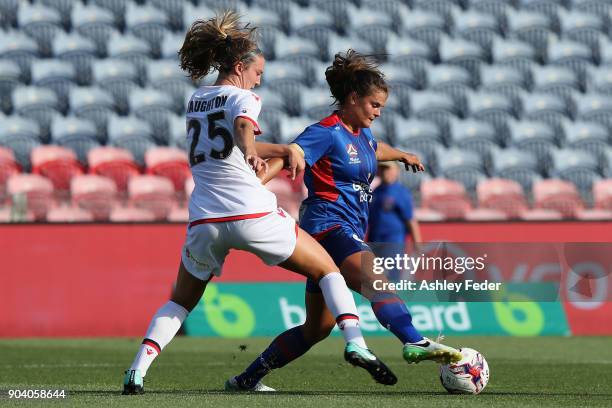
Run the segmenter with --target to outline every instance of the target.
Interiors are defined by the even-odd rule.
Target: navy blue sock
[[[280,368],[301,356],[309,350],[312,345],[307,343],[303,336],[300,326],[296,326],[284,332],[277,336],[263,353],[255,359],[247,369],[243,373],[236,377],[237,382],[244,388],[252,388],[267,374],[273,369]]]
[[[379,293],[372,299],[371,304],[373,310],[379,322],[386,328],[392,332],[395,336],[399,338],[402,343],[414,343],[423,339],[423,337],[412,324],[412,317],[404,302],[396,295],[391,293]]]

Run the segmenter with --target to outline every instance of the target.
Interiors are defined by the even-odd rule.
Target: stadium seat
[[[608,129],[603,125],[598,123],[581,121],[567,121],[563,123],[563,129],[565,137],[564,147],[572,149],[578,149],[587,151],[599,160],[599,168],[605,169],[605,154],[606,148],[612,144],[612,140]]]
[[[421,192],[422,206],[439,212],[444,215],[447,219],[462,219],[467,211],[469,211],[472,207],[471,203],[462,184],[458,182],[442,178],[438,178],[425,181],[421,184]]]
[[[180,33],[166,32],[165,33],[161,42],[161,58],[163,59],[172,60],[176,63],[178,63],[178,52],[181,48],[184,41],[184,35]]]
[[[419,9],[428,10],[433,12],[444,17],[450,25],[453,9],[462,6],[462,0],[413,0],[413,8]]]
[[[599,37],[606,31],[604,20],[605,15],[599,15],[573,10],[568,11],[563,11],[559,13],[560,31],[563,37],[585,44],[594,50],[598,48]]]
[[[155,146],[153,136],[153,132],[149,124],[133,116],[123,117],[113,116],[109,119],[108,126],[108,132],[109,144],[113,146],[129,150],[132,154],[136,163],[140,166],[144,166],[144,156],[146,151],[150,148]]]
[[[167,217],[167,221],[169,222],[180,223],[188,223],[189,221],[189,213],[188,208],[176,206],[177,207],[173,207]]]
[[[414,154],[418,156],[425,166],[426,172],[415,173],[411,171],[404,171],[403,167],[401,172],[400,170],[399,181],[400,183],[407,188],[412,191],[415,202],[420,198],[420,187],[423,182],[433,179],[432,178],[431,174],[434,174],[430,170],[430,165],[427,161],[424,155],[418,151],[414,149],[404,148],[400,146],[400,150],[408,152]]]
[[[509,219],[508,215],[502,211],[494,209],[488,208],[476,208],[466,212],[463,218],[467,221],[494,222],[492,221],[505,221]]]
[[[420,83],[424,83],[426,69],[434,57],[433,49],[425,42],[418,41],[409,37],[399,37],[391,34],[387,42],[387,50],[389,62],[411,70],[417,77]],[[437,50],[437,46],[434,48]]]
[[[347,28],[348,13],[347,9],[355,3],[350,0],[312,0],[311,4],[331,14],[334,20],[336,31],[343,35],[347,34],[346,28]],[[289,3],[283,0],[254,0],[256,4],[268,2]],[[282,19],[287,15],[277,7],[279,11],[281,19]]]
[[[402,21],[401,17],[403,13],[409,12],[408,4],[402,0],[363,0],[361,3],[361,7],[365,9],[375,10],[379,10],[389,16],[392,21],[392,27],[394,31],[399,32],[402,26]]]
[[[425,91],[415,91],[410,96],[410,107],[413,117],[420,119],[433,121],[441,129],[443,140],[447,140],[449,129],[449,123],[451,119],[460,115],[459,109],[450,96],[440,92]]]
[[[298,36],[291,36],[279,35],[275,37],[274,48],[274,54],[277,60],[285,62],[289,62],[297,64],[307,69],[311,69],[311,62],[320,60],[320,53],[319,48],[315,42]]]
[[[106,44],[111,34],[116,30],[115,19],[111,11],[91,3],[91,2],[86,5],[78,1],[72,9],[71,16],[72,26],[75,31],[94,42],[98,56],[102,56],[106,55]]]
[[[120,113],[127,113],[128,109],[128,98],[131,90],[138,87],[139,76],[136,67],[131,63],[117,59],[96,60],[93,64],[93,74],[94,84],[107,91],[113,95],[115,101],[115,105]]]
[[[176,192],[184,192],[185,180],[191,176],[190,166],[185,151],[176,148],[168,147],[156,147],[148,150],[145,154],[145,162],[148,174],[150,174],[164,177],[172,181]]]
[[[55,205],[53,194],[53,185],[51,181],[42,176],[35,174],[17,174],[10,177],[7,182],[7,192],[11,200],[11,203],[14,208],[22,208],[24,212],[31,211],[36,221],[44,221],[47,211]]]
[[[147,64],[147,79],[150,86],[156,89],[172,96],[173,105],[175,113],[183,113],[185,108],[185,92],[194,88],[190,79],[186,76],[185,72],[181,70],[176,61],[168,60],[154,60]]]
[[[12,108],[11,102],[10,98],[3,96],[6,95],[11,95],[13,90],[19,86],[20,86],[20,69],[17,63],[8,59],[0,59],[0,93],[3,97],[0,100],[0,113],[5,112],[9,112]]]
[[[450,130],[450,146],[457,147],[461,149],[473,151],[478,154],[483,162],[485,169],[491,169],[491,154],[492,150],[500,145],[500,141],[493,125],[487,122],[473,119],[467,119],[465,120],[455,120],[451,121]]]
[[[118,191],[121,193],[127,192],[127,185],[128,181],[131,177],[139,174],[138,167],[131,153],[128,150],[107,146],[91,149],[88,154],[89,173],[92,174],[106,177],[114,181]]]
[[[386,63],[379,64],[380,71],[384,73],[386,83],[390,86],[390,92],[399,95],[401,101],[408,101],[409,95],[412,91],[420,89],[425,85],[422,80],[416,73],[411,70],[408,70],[396,64]]]
[[[71,63],[75,71],[77,83],[81,85],[87,85],[91,83],[91,64],[96,56],[96,46],[91,40],[79,34],[75,33],[68,34],[60,33],[54,39],[52,45],[53,54],[54,58]]]
[[[311,118],[303,116],[299,116],[295,117],[289,117],[281,121],[279,129],[279,143],[288,143],[292,142],[295,138],[305,130],[305,128],[313,123],[313,121]]]
[[[74,177],[83,173],[83,168],[79,163],[75,154],[72,150],[62,147],[54,145],[44,145],[36,147],[32,150],[31,154],[32,172],[43,176],[50,180],[53,184],[55,192],[59,198],[63,199],[67,198],[70,186],[70,180]]]
[[[75,2],[72,0],[36,0],[36,2],[42,4],[55,10],[60,14],[62,25],[66,28],[70,28],[70,17],[72,8]]]
[[[107,49],[108,57],[120,60],[132,62],[135,66],[137,68],[138,78],[145,78],[146,74],[146,65],[150,60],[152,53],[149,43],[144,40],[129,33],[122,34],[116,31],[110,34],[110,36],[107,42]]]
[[[577,220],[582,221],[612,221],[612,210],[592,209],[584,209],[577,211],[575,216]]]
[[[89,3],[93,4],[102,8],[109,10],[113,15],[115,19],[115,24],[119,29],[123,29],[125,12],[127,3],[131,0],[91,0]]]
[[[27,2],[21,2],[17,14],[17,19],[18,27],[26,34],[32,38],[37,42],[41,55],[47,57],[51,57],[51,44],[54,36],[58,34],[62,30],[60,13],[56,10],[38,3],[31,4]]]
[[[548,47],[548,51],[547,60],[549,64],[567,67],[573,70],[578,77],[581,84],[584,84],[586,75],[587,68],[596,62],[591,48],[581,43],[569,40],[552,41]]]
[[[187,28],[183,26],[183,14],[185,3],[183,0],[147,0],[150,5],[159,9],[166,15],[169,28],[174,31],[182,31]]]
[[[71,63],[55,59],[49,59],[47,60],[33,60],[31,67],[31,75],[32,85],[42,88],[47,88],[52,90],[58,98],[58,107],[61,112],[65,111],[68,105],[68,96],[70,88],[76,86],[76,70]]]
[[[479,207],[493,209],[503,212],[509,218],[516,218],[527,209],[527,202],[521,185],[517,182],[512,180],[499,178],[490,178],[479,182],[476,190],[478,203]]]
[[[560,149],[552,152],[553,163],[552,176],[572,182],[578,189],[583,197],[590,198],[593,183],[602,178],[598,171],[599,164],[595,156],[583,150],[565,149]]]
[[[266,138],[270,137],[273,141],[276,139],[279,132],[279,126],[281,118],[288,114],[287,107],[281,94],[268,87],[256,88],[255,93],[261,98],[262,104],[262,108],[259,117],[259,121],[268,125],[264,127],[260,122],[260,127],[262,127],[263,132],[262,136]],[[182,137],[184,138],[184,128]]]
[[[599,123],[605,126],[610,130],[612,130],[612,96],[593,94],[583,94],[576,102],[576,117],[581,120]]]
[[[305,7],[299,7],[296,3],[289,5],[289,18],[288,23],[290,32],[294,33],[301,37],[303,37],[315,42],[319,48],[321,58],[329,59],[327,55],[328,37],[335,32],[334,20],[332,16],[328,13],[315,6]],[[278,28],[282,28],[279,20]]]
[[[459,66],[444,64],[438,64],[432,66],[426,70],[428,90],[446,93],[452,96],[458,107],[458,112],[464,113],[467,94],[472,89],[474,82],[470,72],[464,68]]]
[[[468,8],[466,11],[455,10],[453,14],[454,27],[453,32],[456,36],[478,44],[489,54],[492,46],[492,42],[496,35],[501,34],[498,20],[492,15]]]
[[[14,112],[26,118],[35,120],[40,127],[41,141],[48,141],[49,127],[53,116],[60,114],[60,106],[59,101],[55,93],[49,89],[30,86],[31,87],[18,87],[12,92],[12,97]]]
[[[441,62],[459,66],[464,68],[469,71],[475,83],[479,80],[480,67],[482,63],[486,61],[486,54],[484,49],[476,43],[459,38],[454,38],[446,36],[442,36],[440,40],[439,50],[439,54]]]
[[[567,67],[551,66],[544,66],[533,71],[533,92],[549,93],[563,97],[570,102],[572,93],[581,90],[581,85],[578,77],[574,71]]]
[[[21,31],[14,30],[10,30],[2,33],[0,37],[0,58],[12,60],[18,64],[20,71],[20,78],[24,83],[28,83],[30,79],[30,67],[31,61],[39,56],[38,46],[34,40]]]
[[[108,118],[115,113],[115,103],[112,94],[98,87],[79,87],[70,89],[69,98],[70,112],[75,116],[84,119],[92,121],[96,127],[98,141],[102,143],[106,141],[107,126]]]
[[[86,222],[94,222],[94,217],[91,212],[81,208],[75,207],[63,206],[61,207],[53,208],[48,211],[46,218],[47,222],[56,223],[73,223],[77,222],[81,223]]]
[[[324,88],[305,88],[300,93],[300,103],[302,115],[308,116],[314,120],[320,120],[330,115],[335,108],[333,104],[333,100],[328,89]]]
[[[512,98],[517,105],[521,94],[527,90],[529,86],[529,79],[527,75],[518,68],[510,66],[496,65],[482,65],[480,75],[480,89],[485,92],[490,93],[500,93]]]
[[[289,113],[295,115],[300,113],[299,98],[300,90],[306,85],[306,73],[299,64],[285,63],[274,61],[266,63],[265,73],[262,84],[272,90],[280,93],[283,97]]]
[[[171,181],[163,177],[148,175],[130,177],[128,184],[128,193],[130,206],[150,210],[155,216],[155,220],[165,220],[175,203],[174,187]]]
[[[290,183],[284,178],[280,177],[276,177],[271,180],[265,185],[267,189],[271,191],[276,195],[278,206],[283,209],[296,220],[298,219],[299,208],[300,204],[299,198],[293,190]]]
[[[137,37],[144,40],[149,44],[153,57],[158,58],[160,55],[160,45],[164,32],[170,28],[166,14],[153,5],[149,4],[139,5],[131,2],[127,4],[125,18],[126,27],[127,31],[132,33]]]
[[[416,207],[413,212],[414,217],[417,221],[422,222],[438,222],[445,221],[446,219],[445,215],[441,212],[428,208]]]
[[[129,95],[129,105],[130,113],[150,124],[153,134],[155,142],[159,144],[167,145],[169,141],[168,128],[168,116],[173,114],[173,103],[170,97],[165,93],[152,88],[134,88]]]
[[[394,132],[394,136],[391,141],[393,145],[404,146],[424,153],[425,157],[430,166],[435,167],[435,161],[434,157],[436,149],[443,146],[443,137],[439,128],[435,123],[431,121],[415,119],[416,118],[406,119],[397,116],[394,121],[393,126]]]
[[[109,219],[111,222],[118,223],[128,223],[149,222],[153,222],[157,220],[153,212],[142,208],[120,207],[116,207],[111,211]]]
[[[612,68],[606,65],[600,66],[589,69],[587,73],[587,77],[586,88],[588,92],[605,94],[606,95],[612,95]]]
[[[530,209],[526,210],[520,214],[519,218],[524,221],[560,221],[563,219],[563,215],[561,212],[551,209],[543,209],[538,208],[534,209]]]
[[[377,9],[359,8],[350,5],[347,9],[349,23],[347,29],[366,41],[372,46],[374,53],[381,55],[385,53],[386,49],[386,44],[389,37],[393,32],[393,19],[386,13]]]
[[[524,151],[513,148],[507,148],[505,149],[495,149],[492,153],[492,176],[500,178],[510,179],[519,183],[527,193],[531,192],[532,184],[541,178],[538,168],[538,162],[534,153],[528,151]]]
[[[32,211],[25,210],[21,210],[19,206],[16,208],[10,207],[6,207],[0,208],[0,223],[11,223],[26,222],[30,223],[35,221],[35,217]]]
[[[520,9],[518,10],[509,10],[507,14],[508,34],[510,38],[515,38],[530,44],[535,48],[539,58],[544,58],[549,38],[553,32],[553,28],[550,18],[544,14],[530,10]]]
[[[610,11],[612,11],[612,4],[604,0],[572,0],[570,1],[572,9],[592,14],[603,16],[608,16]]]
[[[519,69],[524,75],[528,76],[531,74],[531,70],[537,63],[538,57],[536,49],[531,44],[517,39],[509,38],[507,39],[498,37],[493,40],[492,49],[492,61],[496,64],[513,67]]]
[[[554,129],[555,134],[561,134],[563,121],[572,117],[571,106],[569,102],[562,98],[557,97],[553,95],[544,93],[535,93],[525,93],[521,99],[522,103],[522,119],[545,122]]]
[[[593,182],[593,197],[594,207],[598,209],[612,210],[612,177],[607,179],[600,180]]]
[[[468,116],[474,119],[482,120],[491,123],[495,128],[498,134],[498,140],[504,141],[508,140],[508,122],[517,116],[516,107],[511,97],[501,94],[486,92],[474,92],[467,95],[467,106]]]
[[[519,122],[513,121],[509,122],[510,134],[510,138],[509,145],[523,150],[532,152],[536,157],[538,161],[538,167],[540,172],[549,172],[552,164],[551,152],[557,147],[556,133],[554,128],[545,122],[524,120]]]
[[[19,0],[0,0],[0,28],[6,29],[7,28],[16,26],[17,16],[17,12],[19,4]]]
[[[556,179],[547,179],[536,182],[533,186],[534,208],[550,209],[558,211],[562,214],[564,218],[573,218],[578,210],[584,209],[584,205],[574,184],[567,181]]]
[[[602,160],[602,168],[604,176],[609,177],[607,178],[612,178],[612,147],[608,146],[605,151],[603,157],[604,155],[604,160]]]
[[[186,121],[184,115],[170,115],[168,119],[169,133],[170,140],[169,145],[182,149],[183,151],[187,151],[186,140]]]
[[[448,149],[440,149],[437,153],[437,161],[438,175],[442,177],[462,183],[468,191],[475,191],[477,183],[486,178],[484,164],[480,156],[473,151],[456,148],[450,148]]]
[[[324,61],[331,61],[326,64],[329,66],[335,55],[340,52],[346,52],[349,48],[357,51],[363,54],[370,54],[374,53],[374,49],[370,44],[359,37],[350,33],[346,36],[343,36],[333,33],[328,38],[327,49],[325,53]],[[317,66],[317,62],[314,62],[309,65],[311,70]]]
[[[92,121],[72,116],[60,117],[53,118],[51,126],[51,139],[52,143],[68,148],[75,152],[79,162],[83,165],[87,165],[87,155],[90,150],[100,145],[96,127]]]
[[[255,6],[251,6],[248,10],[248,16],[249,20],[254,26],[258,27],[258,31],[260,36],[260,47],[262,50],[266,59],[274,59],[274,43],[277,35],[282,35],[286,29],[287,24],[282,20],[278,14],[269,10]],[[291,25],[290,21],[288,24]]]
[[[84,209],[90,212],[96,221],[104,221],[108,220],[111,212],[117,204],[117,189],[113,181],[108,178],[96,175],[82,175],[73,178],[70,186],[71,190],[72,204],[76,207]]]
[[[12,151],[16,160],[25,172],[30,169],[30,151],[41,143],[40,127],[37,123],[18,116],[9,116],[0,120],[0,146],[4,146]]]
[[[6,198],[6,185],[8,178],[15,174],[19,174],[21,171],[21,166],[17,162],[14,155],[12,150],[8,148],[0,146],[0,206],[3,204]]]

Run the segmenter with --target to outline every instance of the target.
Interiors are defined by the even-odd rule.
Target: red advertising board
[[[169,224],[133,225],[111,224],[86,224],[82,225],[0,225],[0,337],[47,336],[141,336],[152,314],[168,297],[175,277],[185,230],[183,225]],[[423,224],[422,229],[425,240],[447,240],[461,242],[610,242],[612,223],[459,223]],[[295,281],[304,279],[279,268],[269,268],[252,255],[238,251],[230,254],[225,265],[222,281]],[[566,307],[570,324],[576,334],[612,334],[612,312],[610,303],[595,304],[591,302],[592,309],[585,309],[582,304]]]

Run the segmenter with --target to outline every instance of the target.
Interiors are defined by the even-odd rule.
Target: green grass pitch
[[[141,396],[120,396],[122,372],[130,363],[139,343],[139,339],[28,339],[0,340],[0,406],[78,406],[167,407],[183,406],[204,407],[294,407],[298,406],[327,407],[444,407],[461,406],[494,408],[499,407],[612,407],[612,339],[608,337],[549,337],[527,338],[495,337],[458,337],[446,339],[450,345],[472,347],[482,352],[488,360],[491,371],[491,381],[481,396],[448,395],[439,383],[437,365],[429,362],[409,366],[402,361],[400,344],[394,338],[369,338],[369,345],[395,372],[399,378],[397,386],[387,387],[375,384],[365,371],[351,367],[342,360],[343,343],[340,338],[327,339],[296,362],[267,376],[265,383],[281,391],[275,394],[230,394],[222,391],[224,381],[230,376],[239,373],[269,342],[270,338],[231,339],[193,338],[178,338],[166,348],[149,371],[145,382],[146,394]],[[66,389],[68,394],[65,400],[32,401],[8,399],[8,389]]]

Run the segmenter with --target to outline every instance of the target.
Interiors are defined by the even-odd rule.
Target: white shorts
[[[187,236],[182,252],[182,261],[187,271],[197,278],[206,281],[210,279],[211,275],[220,276],[224,261],[230,249],[236,249],[250,252],[258,256],[264,262],[269,265],[276,265],[283,262],[291,256],[296,246],[298,226],[295,220],[280,208],[278,210],[258,218],[221,222],[202,223],[188,227]]]

